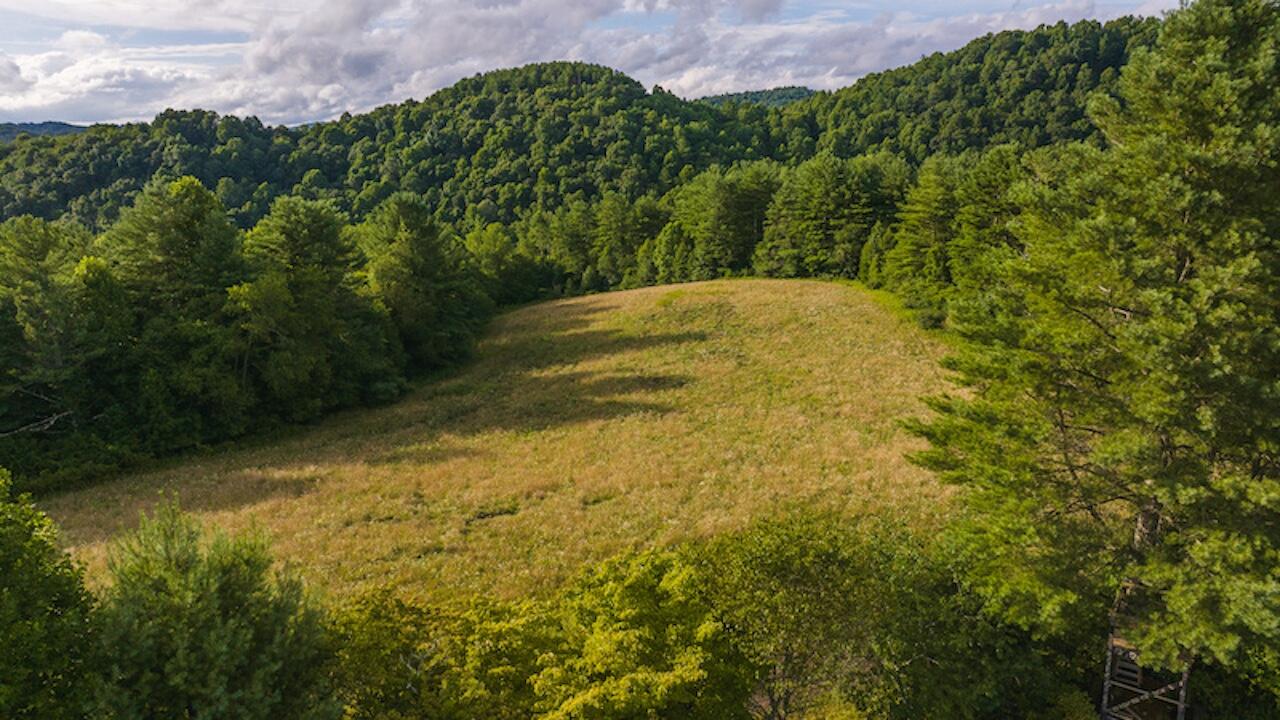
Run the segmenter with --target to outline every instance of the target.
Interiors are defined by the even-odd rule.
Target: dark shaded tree
[[[83,586],[81,574],[64,551],[57,547],[53,522],[33,506],[28,496],[13,496],[8,472],[0,468],[0,648],[0,715],[15,720],[54,720],[86,717],[93,690],[96,639],[91,619],[92,599]]]

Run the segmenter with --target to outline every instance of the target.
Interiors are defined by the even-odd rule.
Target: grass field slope
[[[137,521],[140,512],[172,497],[207,521],[236,531],[256,527],[271,534],[277,556],[296,564],[314,585],[338,596],[384,582],[437,600],[475,594],[512,598],[551,589],[585,564],[627,549],[714,534],[790,506],[824,506],[844,512],[891,514],[917,526],[930,527],[945,511],[947,492],[902,458],[915,444],[898,422],[923,409],[918,397],[944,387],[936,361],[944,348],[879,298],[855,285],[812,281],[736,280],[650,288],[543,303],[511,311],[497,319],[472,360],[451,374],[425,382],[405,400],[389,407],[346,413],[279,438],[172,462],[44,502],[75,552],[99,576],[108,540]]]

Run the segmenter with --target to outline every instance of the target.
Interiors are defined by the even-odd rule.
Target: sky
[[[583,60],[620,69],[648,86],[659,85],[683,97],[792,85],[828,90],[846,86],[868,73],[908,64],[931,52],[952,50],[988,32],[1091,18],[1104,20],[1127,14],[1157,15],[1178,5],[1175,0],[587,0],[69,0],[0,0],[0,123],[52,120],[81,123],[147,120],[166,108],[201,108],[288,124],[316,121],[425,95],[479,72],[549,60]]]

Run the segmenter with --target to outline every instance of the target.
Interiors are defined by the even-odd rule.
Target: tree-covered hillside
[[[915,65],[871,76],[847,89],[778,108],[739,102],[722,107],[681,99],[656,87],[651,93],[631,78],[607,68],[576,63],[551,63],[489,73],[464,80],[429,97],[300,128],[266,127],[254,118],[221,117],[208,111],[165,111],[150,123],[94,127],[71,137],[26,137],[0,147],[0,219],[28,214],[49,220],[66,216],[98,231],[108,226],[155,174],[171,179],[191,175],[213,190],[239,226],[247,228],[264,216],[273,198],[286,194],[333,201],[359,218],[399,189],[423,195],[445,220],[510,221],[533,208],[555,209],[576,196],[590,201],[614,191],[630,199],[663,193],[702,169],[749,159],[803,160],[824,149],[844,158],[880,148],[901,152],[915,163],[934,151],[956,152],[1012,140],[1032,146],[1091,137],[1094,132],[1084,117],[1084,98],[1095,89],[1110,89],[1133,47],[1151,44],[1156,22],[1125,19],[1103,25],[1091,22],[990,35],[956,52],[931,56]]]
[[[785,127],[816,136],[819,146],[844,157],[881,149],[897,152],[918,163],[934,153],[953,153],[1009,142],[1035,147],[1061,141],[1093,139],[1097,132],[1085,113],[1086,98],[1096,90],[1113,90],[1121,69],[1135,49],[1152,45],[1160,24],[1157,19],[1124,18],[1103,24],[1091,20],[1071,25],[1060,23],[1030,31],[1008,31],[981,37],[955,52],[934,54],[908,67],[870,75],[850,87],[786,108]]]
[[[40,122],[38,123],[0,123],[0,143],[12,141],[22,134],[37,136],[53,136],[73,134],[85,131],[85,127],[59,122]]]
[[[722,106],[730,104],[740,104],[759,105],[767,107],[782,107],[811,97],[816,93],[812,89],[801,86],[788,86],[763,90],[721,94],[702,97],[698,101],[716,106]]]

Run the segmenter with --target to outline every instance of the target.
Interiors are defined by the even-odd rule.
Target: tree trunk
[[[1153,547],[1158,540],[1161,516],[1161,507],[1158,501],[1153,498],[1145,498],[1136,517],[1132,545],[1135,551],[1142,553]]]

